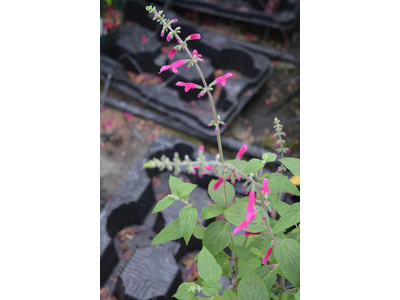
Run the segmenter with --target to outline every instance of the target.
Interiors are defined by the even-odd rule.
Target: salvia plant
[[[290,171],[293,175],[300,176],[300,159],[285,157],[291,150],[284,145],[286,135],[278,118],[274,120],[275,137],[277,140],[275,153],[264,153],[260,159],[254,158],[249,161],[242,160],[248,146],[243,145],[233,160],[224,160],[219,127],[225,124],[216,113],[214,101],[211,92],[215,84],[226,85],[226,80],[233,75],[228,73],[207,84],[198,64],[204,60],[196,50],[189,51],[188,42],[202,37],[197,33],[191,34],[184,39],[180,37],[180,27],[171,27],[178,19],[170,20],[153,6],[147,6],[146,10],[154,15],[153,19],[161,24],[161,36],[165,36],[168,41],[177,41],[177,45],[170,51],[169,58],[172,60],[176,51],[185,51],[189,58],[171,63],[162,67],[160,73],[169,70],[176,73],[181,66],[186,65],[187,69],[195,67],[202,81],[203,86],[193,83],[177,82],[176,85],[184,87],[186,92],[190,89],[200,89],[199,97],[208,95],[214,119],[208,126],[214,126],[219,151],[214,160],[206,160],[203,146],[199,146],[198,157],[193,161],[186,155],[182,161],[176,152],[172,160],[165,156],[147,161],[145,167],[171,171],[176,175],[184,171],[201,177],[207,174],[214,175],[218,178],[210,182],[208,189],[209,196],[215,203],[204,207],[200,213],[193,206],[194,200],[190,196],[197,185],[184,182],[171,174],[169,181],[171,193],[158,202],[153,211],[155,213],[162,211],[176,201],[184,202],[185,206],[181,210],[178,218],[164,228],[152,241],[152,245],[163,243],[183,238],[187,245],[192,237],[202,240],[202,249],[195,258],[198,264],[198,282],[183,282],[173,297],[180,300],[197,299],[250,300],[287,299],[300,299],[300,203],[289,205],[279,199],[282,192],[300,196],[299,189],[282,173]],[[280,165],[276,172],[263,174],[265,165],[277,160],[278,154]],[[239,180],[247,196],[240,199],[236,198],[234,186]],[[232,282],[223,292],[219,281],[222,276],[229,276]],[[202,221],[212,219],[222,214],[225,219],[212,222],[206,228]]]

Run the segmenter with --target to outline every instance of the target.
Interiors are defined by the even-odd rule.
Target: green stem
[[[283,277],[281,277],[280,291],[279,294],[278,300],[281,300],[284,289],[284,282],[285,278]]]

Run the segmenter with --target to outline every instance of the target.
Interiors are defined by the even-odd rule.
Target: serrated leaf
[[[210,279],[218,282],[221,277],[222,273],[221,267],[218,264],[213,256],[207,249],[207,248],[203,246],[203,247],[199,254],[198,261],[198,271],[199,275],[203,280],[207,280]]]
[[[267,289],[261,278],[254,272],[250,272],[250,273],[243,277],[239,283],[238,292],[238,299],[243,300],[264,300],[269,299],[269,294]]]
[[[252,259],[257,258],[257,255],[252,252],[249,248],[245,248],[241,246],[230,245],[229,247],[239,258],[244,260],[247,261]]]
[[[207,226],[205,231],[203,239],[203,246],[207,247],[211,254],[216,255],[228,246],[232,233],[231,227],[229,223],[222,221],[216,221]]]
[[[276,160],[277,156],[276,154],[272,153],[263,153],[262,155],[262,159],[266,162],[272,162]]]
[[[247,204],[243,203],[238,203],[240,204],[234,204],[224,211],[224,214],[227,220],[234,225],[237,226],[242,222],[245,220],[246,214],[246,208]],[[249,229],[246,231],[253,232],[261,232],[265,230],[265,224],[263,220],[262,219],[263,213],[260,207],[256,211],[257,215],[254,219],[249,225]]]
[[[174,199],[169,195],[165,197],[162,200],[158,201],[153,211],[152,210],[152,214],[159,212],[163,210],[169,206],[174,202]]]
[[[174,176],[170,175],[169,180],[169,186],[172,194],[177,195],[177,193],[176,191],[179,185],[183,184],[184,182],[178,178]]]
[[[283,158],[278,160],[283,163],[287,169],[288,169],[295,175],[300,176],[300,159],[294,158]]]
[[[217,180],[211,180],[208,187],[208,192],[211,199],[217,203],[225,207],[225,196],[223,184],[220,185],[217,190],[214,190],[213,187]],[[235,195],[235,191],[233,185],[226,181],[225,180],[227,198],[227,202],[229,205],[232,201]]]
[[[222,287],[217,281],[211,280],[210,279],[208,280],[203,281],[203,287],[202,291],[205,295],[210,296],[212,296],[217,294],[222,291]]]
[[[238,300],[237,296],[233,291],[229,289],[225,289],[223,295],[223,300]]]
[[[237,276],[237,278],[241,278],[246,275],[253,271],[254,271],[259,267],[261,266],[261,262],[260,258],[257,257],[249,260],[240,268],[239,273]]]
[[[196,209],[192,207],[187,206],[183,208],[182,208],[179,214],[180,228],[180,230],[185,241],[187,245],[193,232],[196,224],[198,213]]]
[[[196,284],[192,282],[184,282],[179,286],[177,292],[171,297],[173,297],[180,300],[187,300],[194,299],[194,298],[197,293],[197,284]],[[193,289],[194,291],[194,292],[192,291]]]
[[[225,207],[218,204],[213,204],[205,206],[202,210],[201,213],[201,214],[204,219],[210,219],[219,215],[223,213],[225,209]]]
[[[190,197],[190,193],[194,190],[193,189],[197,187],[197,185],[190,183],[185,183],[178,186],[176,191],[178,196],[183,199],[185,200],[189,198]]]
[[[193,233],[193,234],[196,238],[200,240],[203,239],[204,234],[204,230],[199,226],[195,226]]]
[[[300,192],[296,186],[288,179],[283,175],[280,173],[275,173],[268,174],[262,177],[264,178],[265,176],[268,180],[271,193],[274,193],[280,191],[294,194],[295,195],[300,196]]]
[[[274,253],[275,257],[278,261],[279,267],[283,272],[286,278],[296,287],[300,288],[300,244],[296,240],[290,239],[284,239],[284,240],[277,242],[274,248]]]
[[[300,221],[300,203],[296,203],[292,205],[291,205],[281,217],[276,224],[273,229],[273,234],[283,231],[287,228],[299,223]]]
[[[266,265],[258,268],[254,271],[263,281],[268,290],[271,290],[272,286],[273,286],[277,279],[277,270],[270,267],[271,266]]]
[[[154,245],[167,242],[172,240],[176,240],[182,237],[181,231],[180,228],[180,224],[179,219],[176,219],[170,224],[165,227],[153,240],[151,244],[152,245]]]
[[[222,276],[229,276],[230,266],[229,260],[228,257],[223,254],[223,251],[222,251],[216,255],[214,255],[214,257],[216,260],[216,261],[220,266],[222,270]]]
[[[256,174],[258,170],[262,169],[264,167],[264,163],[259,159],[253,158],[247,164],[244,170],[243,171],[246,175],[250,175],[248,174],[252,173]]]
[[[272,201],[275,208],[279,214],[279,215],[283,216],[285,212],[289,209],[290,205],[280,200],[279,197],[274,197],[274,199]]]

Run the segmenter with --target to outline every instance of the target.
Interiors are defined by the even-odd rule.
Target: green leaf
[[[279,197],[274,197],[274,199],[272,201],[275,208],[278,211],[279,215],[283,216],[285,212],[289,209],[290,205],[280,200]]]
[[[298,300],[300,300],[300,290],[299,288],[295,295],[295,298]]]
[[[105,3],[109,6],[113,5],[112,4],[112,0],[105,0]]]
[[[214,257],[216,260],[216,261],[220,266],[222,270],[222,276],[229,276],[230,266],[229,260],[228,257],[223,254],[223,251],[222,251],[216,255],[214,255]]]
[[[241,278],[246,275],[253,271],[254,271],[261,266],[261,261],[258,257],[249,260],[240,268],[239,273],[237,276],[237,278]]]
[[[198,291],[198,286],[196,283],[190,282],[184,282],[179,286],[177,292],[171,297],[174,297],[181,300],[189,300],[194,298]]]
[[[286,278],[296,287],[300,288],[300,244],[296,240],[290,239],[284,239],[284,240],[277,242],[274,248],[274,254],[279,264],[279,267],[283,272]]]
[[[271,266],[266,265],[260,267],[254,271],[263,281],[268,290],[271,290],[272,286],[273,286],[277,279],[277,270],[270,267]]]
[[[248,202],[248,196],[244,197],[240,199],[236,199],[236,204],[241,203],[245,203],[247,206]]]
[[[300,176],[300,159],[294,158],[281,158],[283,159],[279,159],[285,166],[288,169],[295,175]]]
[[[246,208],[247,204],[243,203],[239,203],[231,206],[226,210],[225,209],[224,214],[225,216],[228,221],[236,226],[237,226],[242,222],[245,220],[246,214]],[[261,209],[262,208],[257,208],[257,212],[256,210],[257,215],[253,221],[249,224],[249,229],[246,231],[253,232],[261,232],[265,230],[265,224],[263,220],[262,221],[262,216],[264,215]]]
[[[249,248],[246,248],[239,246],[230,245],[229,247],[239,258],[244,260],[247,261],[252,259],[257,258],[257,255],[252,252]]]
[[[210,279],[215,281],[219,281],[220,277],[221,279],[222,272],[221,268],[216,261],[212,254],[208,251],[206,247],[203,246],[203,247],[199,254],[198,263],[198,271],[199,275],[203,280],[207,280]]]
[[[253,158],[247,164],[244,170],[242,171],[247,175],[249,175],[251,173],[256,174],[258,170],[262,169],[264,167],[264,163],[259,159]]]
[[[209,296],[217,295],[218,293],[222,291],[221,285],[217,282],[213,280],[209,279],[203,282],[203,288],[202,292],[206,295]]]
[[[179,185],[176,191],[177,191],[177,196],[185,200],[189,198],[190,194],[193,190],[193,189],[197,187],[197,185],[190,183],[185,183],[180,185]]]
[[[169,206],[174,202],[174,199],[169,195],[168,195],[158,202],[157,203],[153,211],[152,210],[152,214],[159,212],[163,210]]]
[[[274,193],[280,191],[294,194],[295,195],[300,196],[300,192],[296,186],[288,179],[283,175],[280,173],[275,173],[268,174],[262,177],[264,178],[265,176],[268,180],[270,189],[271,189],[271,193]]]
[[[193,234],[197,239],[202,240],[204,235],[204,230],[199,226],[195,226],[193,233]]]
[[[300,221],[300,203],[296,203],[292,205],[291,205],[281,217],[278,221],[276,225],[274,226],[273,231],[274,234],[283,231],[287,228],[299,223]]]
[[[204,219],[210,219],[219,215],[223,213],[225,209],[225,207],[218,204],[213,204],[205,206],[202,210],[201,213],[201,214]]]
[[[241,280],[239,284],[238,291],[238,299],[243,300],[264,300],[269,299],[269,294],[267,289],[261,278],[254,272],[251,272],[244,276]]]
[[[180,223],[179,219],[176,219],[170,224],[165,227],[153,240],[151,244],[152,245],[154,245],[167,242],[172,240],[176,240],[182,237],[182,234],[180,228]]]
[[[225,207],[225,203],[224,190],[223,184],[219,186],[217,190],[214,190],[213,187],[217,180],[212,180],[209,184],[208,188],[208,192],[211,199],[217,203]],[[228,204],[230,204],[232,201],[235,195],[235,191],[233,186],[229,182],[225,181]]]
[[[233,291],[229,289],[225,289],[223,295],[223,300],[238,300],[237,296]]]
[[[275,161],[277,157],[276,154],[272,153],[263,153],[262,155],[262,159],[266,162],[271,162]]]
[[[172,194],[177,195],[177,191],[176,191],[179,185],[183,184],[184,182],[178,178],[174,176],[170,175],[169,179],[169,183],[170,189]]]
[[[232,233],[231,227],[229,223],[222,221],[215,221],[208,226],[205,231],[203,239],[203,246],[207,247],[211,254],[216,255],[228,246]]]
[[[187,245],[193,232],[195,227],[198,214],[197,210],[196,209],[192,207],[187,206],[183,208],[182,208],[179,214],[180,228],[181,233],[185,241]]]

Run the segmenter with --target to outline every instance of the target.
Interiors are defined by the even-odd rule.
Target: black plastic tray
[[[259,0],[248,0],[246,1],[240,0],[161,0],[155,0],[155,2],[162,3],[169,2],[171,6],[176,6],[186,9],[190,9],[209,14],[251,24],[255,24],[268,27],[285,30],[293,30],[298,24],[300,5],[300,0],[278,0],[276,6],[269,12],[265,12],[265,1]]]
[[[130,80],[126,73],[127,69],[137,73],[144,72],[157,74],[162,65],[171,63],[167,56],[161,54],[161,47],[172,45],[153,31],[157,25],[145,11],[143,2],[128,2],[126,6],[126,19],[140,23],[140,25],[125,26],[110,36],[102,48],[101,61],[101,78],[104,82],[109,74],[112,74],[111,86],[116,89],[140,101],[153,109],[163,113],[172,118],[178,120],[187,127],[209,136],[215,136],[214,128],[206,127],[213,117],[207,96],[197,99],[198,90],[191,90],[186,94],[183,88],[174,85],[178,81],[201,83],[195,68],[188,71],[182,66],[177,74],[167,71],[160,74],[165,84],[147,85],[137,84]],[[222,89],[220,96],[216,103],[217,112],[228,126],[247,103],[267,81],[273,71],[269,58],[260,51],[245,47],[242,43],[221,34],[198,28],[180,18],[178,23],[182,28],[182,37],[198,32],[202,35],[201,40],[192,41],[189,46],[202,54],[206,62],[201,67],[208,83],[214,80],[214,70],[221,69],[235,73],[235,71],[241,74],[240,78],[231,77],[226,87]],[[175,55],[176,59],[186,58],[182,50]],[[143,34],[148,37],[149,42],[143,45],[141,41]],[[220,130],[222,134],[228,128],[221,126]],[[167,12],[170,18],[177,17],[173,13]],[[213,92],[215,97],[216,88]]]

